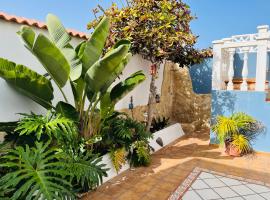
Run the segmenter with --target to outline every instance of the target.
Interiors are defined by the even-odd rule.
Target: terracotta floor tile
[[[82,199],[89,200],[139,200],[166,200],[169,195],[181,184],[195,167],[199,167],[236,176],[240,176],[268,183],[270,184],[270,153],[257,153],[253,155],[237,158],[230,157],[225,154],[223,149],[215,145],[209,145],[209,132],[206,131],[188,136],[187,135],[176,141],[170,145],[152,155],[152,163],[148,168],[143,167],[133,170],[129,170],[121,174],[98,188],[95,192],[91,192]]]

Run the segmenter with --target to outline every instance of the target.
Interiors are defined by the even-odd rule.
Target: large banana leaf
[[[121,73],[126,66],[129,62],[132,56],[131,52],[130,54],[129,52],[126,56],[117,67],[115,70],[115,74],[121,74]],[[101,90],[102,93],[108,90],[108,89],[111,85],[113,81],[114,82],[116,77],[115,76],[111,76]]]
[[[108,36],[109,35],[110,21],[107,17],[104,17],[95,29],[89,40],[87,42],[80,46],[81,48],[80,52],[81,51],[83,51],[81,58],[81,60],[83,64],[83,74],[85,74],[90,67],[99,60],[99,59],[101,55]]]
[[[146,79],[146,77],[142,71],[138,71],[134,73],[129,77],[123,81],[114,86],[111,91],[110,94],[111,101],[115,104],[125,96],[131,91],[138,85]]]
[[[101,117],[104,118],[107,116],[109,116],[114,110],[115,104],[125,96],[131,91],[138,85],[146,79],[146,77],[143,73],[142,71],[138,71],[123,81],[114,86],[111,90],[112,91],[107,91],[102,97],[100,103],[100,109]]]
[[[27,96],[42,106],[46,108],[51,108],[51,102],[53,98],[53,88],[50,81],[48,80],[43,76],[37,73],[22,65],[17,65],[14,63],[4,59],[0,58],[0,77],[4,79],[10,84],[25,95]]]
[[[110,96],[110,92],[106,92],[102,97],[100,101],[100,110],[101,118],[103,118],[104,120],[105,117],[110,115],[114,110],[114,105],[111,100]]]
[[[77,109],[79,105],[82,100],[83,94],[85,87],[85,83],[83,79],[81,78],[80,78],[75,81],[70,81],[71,87],[73,94],[75,105]]]
[[[88,88],[95,92],[99,92],[114,81],[124,68],[124,66],[121,66],[122,60],[127,56],[130,45],[120,45],[119,47],[113,50],[103,58],[95,63],[91,68],[89,68],[86,74],[85,78]]]
[[[53,42],[61,51],[69,62],[71,71],[70,76],[70,77],[72,81],[76,80],[81,76],[82,68],[82,64],[80,60],[72,46],[68,43],[72,40],[70,36],[67,32],[65,28],[59,19],[59,18],[52,14],[48,14],[47,16],[47,20],[46,20],[49,33]]]
[[[62,48],[66,47],[69,43],[71,41],[71,37],[67,32],[65,28],[59,19],[59,18],[52,14],[48,14],[46,19],[46,23],[48,28],[48,31],[50,35],[52,40],[56,45],[57,47]]]
[[[37,57],[51,77],[56,83],[60,88],[64,87],[66,83],[69,78],[70,70],[70,66],[68,61],[63,54],[55,44],[42,34],[39,34],[34,43],[33,44],[34,33],[31,29],[30,27],[25,26],[24,25],[18,33],[21,37],[28,49]]]

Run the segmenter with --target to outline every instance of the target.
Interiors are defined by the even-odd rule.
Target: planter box
[[[153,133],[153,139],[150,139],[149,144],[153,147],[155,151],[157,151],[174,141],[184,135],[184,133],[179,123],[177,123],[175,124],[170,126],[157,132]],[[108,176],[103,178],[103,183],[104,183],[111,179],[115,177],[119,174],[125,171],[130,168],[130,166],[127,162],[126,164],[122,166],[121,170],[117,173],[114,167],[110,158],[109,154],[107,154],[102,157],[102,163],[105,164],[106,164],[106,168],[109,168],[109,171],[107,171]],[[164,146],[161,146],[155,141],[159,138],[161,138],[163,145]]]
[[[170,126],[154,133],[153,132],[154,137],[149,142],[150,146],[154,148],[155,151],[157,151],[174,141],[179,138],[185,134],[183,130],[182,129],[181,125],[178,123],[175,124]],[[157,143],[157,139],[159,138],[162,140],[163,146],[161,146]]]

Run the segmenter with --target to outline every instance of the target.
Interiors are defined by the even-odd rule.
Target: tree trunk
[[[154,111],[154,107],[156,94],[156,85],[155,87],[156,74],[152,74],[151,76],[150,91],[148,103],[147,124],[147,130],[149,131],[151,127],[152,120]]]

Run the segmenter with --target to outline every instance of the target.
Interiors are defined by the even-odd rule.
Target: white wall
[[[0,20],[0,57],[10,60],[19,64],[22,64],[38,72],[44,75],[45,71],[42,66],[38,61],[23,45],[19,37],[16,33],[20,28],[21,25],[14,23]],[[28,113],[32,111],[36,113],[44,113],[45,111],[42,107],[37,104],[30,99],[20,94],[8,85],[4,80],[0,78],[0,121],[8,121],[17,120],[19,116],[15,113]],[[127,108],[130,100],[130,96],[132,95],[134,99],[134,106],[142,105],[146,105],[148,101],[150,81],[149,71],[151,63],[143,59],[139,56],[134,56],[129,63],[125,69],[121,78],[122,79],[126,78],[130,74],[139,70],[143,70],[147,76],[147,80],[139,86],[129,94],[121,101],[117,104],[116,108],[119,109],[123,108]],[[158,93],[160,93],[163,76],[163,68],[161,66],[160,75],[157,81],[157,87]],[[53,102],[55,104],[60,100],[64,100],[56,87],[54,86],[55,90],[54,94],[55,98]],[[69,85],[63,89],[67,92],[69,101],[73,102],[72,94]],[[72,43],[74,45],[78,44],[81,40],[77,38],[73,38]],[[37,32],[41,32],[46,34],[46,30],[36,29],[38,28],[32,28]]]

